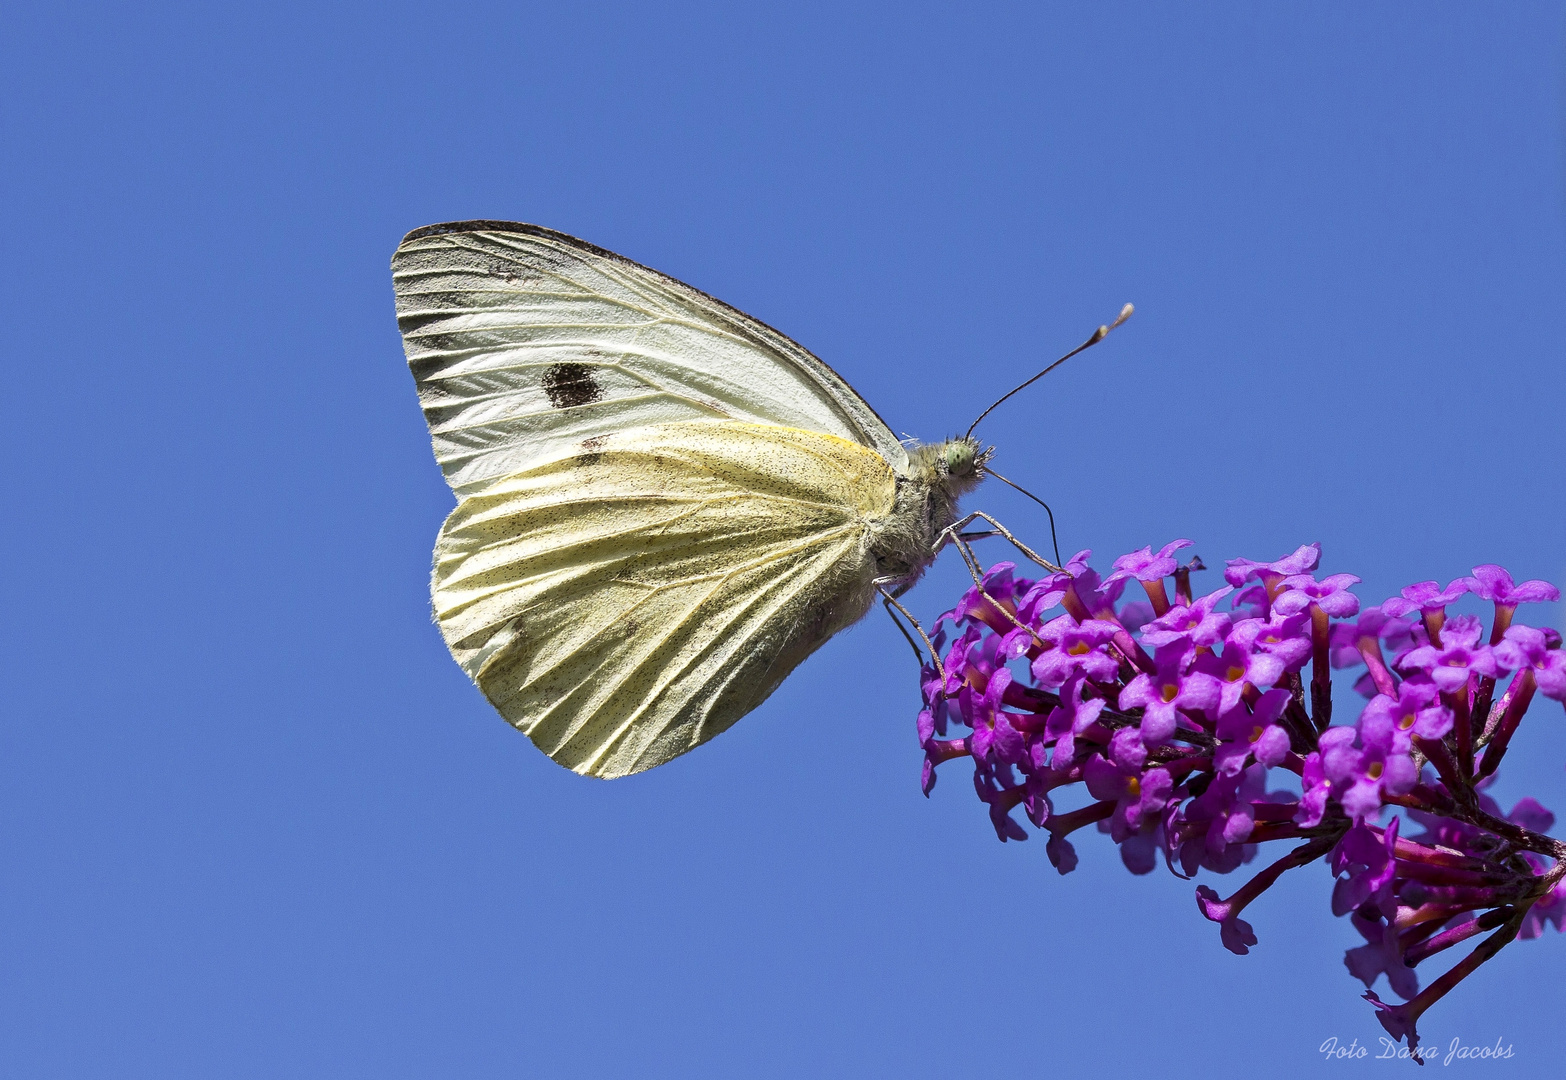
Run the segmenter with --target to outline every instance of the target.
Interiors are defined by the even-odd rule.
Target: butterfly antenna
[[[1052,543],[1054,549],[1056,566],[1062,565],[1053,513],[1048,504],[1019,485],[996,472],[986,465],[983,471],[1023,494],[1037,503],[1045,509],[1050,522]]]
[[[965,438],[969,437],[980,422],[1005,401],[1062,364],[1067,360],[1091,347],[1104,339],[1109,333],[1127,320],[1135,312],[1132,304],[1126,303],[1116,318],[1111,324],[1099,326],[1085,342],[1064,355],[1040,372],[1005,394],[980,414],[965,434]]]

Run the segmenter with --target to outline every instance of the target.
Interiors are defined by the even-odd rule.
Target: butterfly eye
[[[947,445],[945,458],[946,470],[949,475],[965,476],[973,472],[975,463],[973,446],[965,441],[953,441]]]

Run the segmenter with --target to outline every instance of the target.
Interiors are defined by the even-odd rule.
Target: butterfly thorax
[[[895,503],[892,513],[877,523],[870,540],[878,577],[895,580],[902,586],[912,585],[933,561],[940,534],[958,518],[959,499],[983,480],[982,465],[986,457],[975,440],[966,437],[910,449],[908,473],[897,477]]]

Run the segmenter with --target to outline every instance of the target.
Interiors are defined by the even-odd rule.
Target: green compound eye
[[[954,475],[965,475],[973,471],[974,459],[973,447],[966,442],[954,441],[947,446],[946,453],[946,465],[948,473]]]

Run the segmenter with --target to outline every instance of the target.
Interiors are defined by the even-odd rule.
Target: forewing
[[[438,622],[454,655],[497,709],[557,762],[584,774],[611,778],[651,768],[708,740],[762,702],[794,667],[836,631],[859,618],[869,606],[874,568],[868,537],[871,523],[891,512],[896,479],[880,456],[842,439],[801,430],[730,422],[686,422],[613,435],[586,453],[536,464],[461,502],[445,524],[437,547],[432,592]]]
[[[438,459],[452,488],[465,495],[532,462],[573,454],[582,441],[638,426],[707,418],[744,420],[828,433],[873,449],[899,472],[906,470],[906,452],[872,409],[822,361],[779,332],[688,285],[563,233],[519,223],[480,221],[431,226],[408,234],[392,259],[398,319]]]

